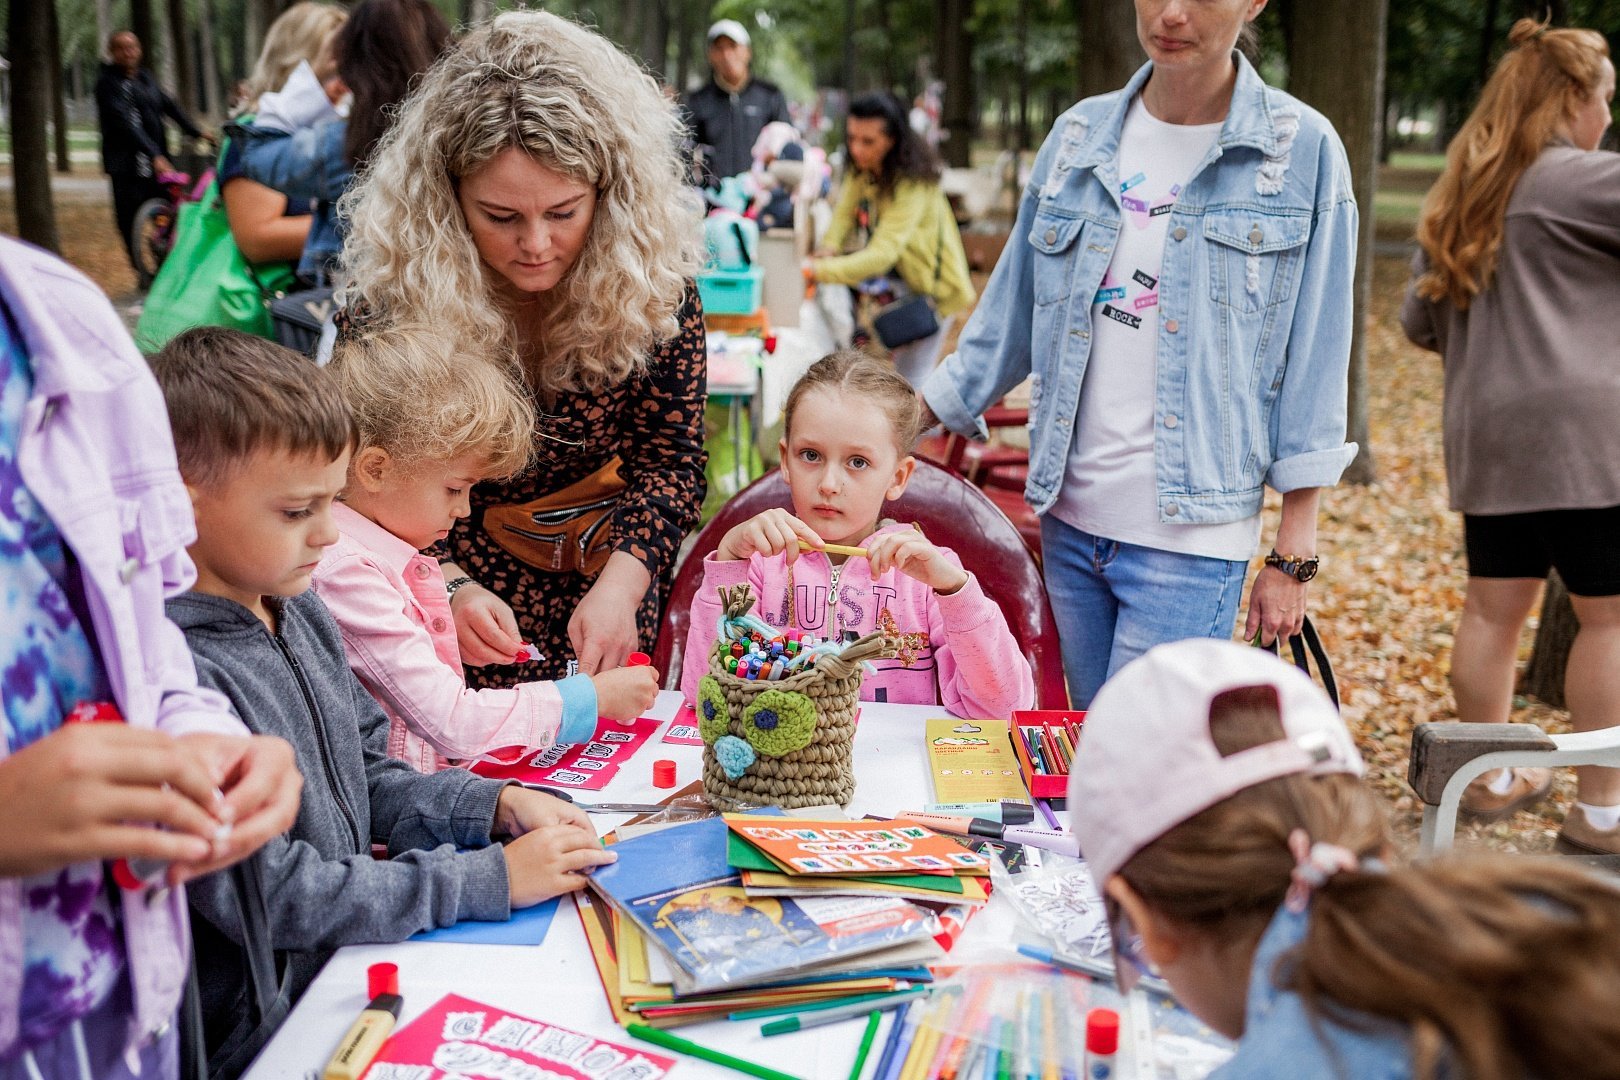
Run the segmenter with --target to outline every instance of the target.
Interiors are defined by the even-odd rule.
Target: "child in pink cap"
[[[1520,858],[1472,856],[1395,868],[1384,810],[1361,779],[1361,759],[1331,702],[1303,673],[1263,651],[1228,641],[1192,640],[1159,646],[1125,667],[1100,690],[1088,715],[1069,786],[1072,828],[1109,905],[1122,986],[1151,964],[1183,1004],[1220,1033],[1239,1040],[1237,1052],[1210,1079],[1310,1077],[1597,1077],[1614,1075],[1620,1039],[1620,890],[1580,868]]]

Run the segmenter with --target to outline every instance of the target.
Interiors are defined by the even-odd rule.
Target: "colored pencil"
[[[900,1006],[910,1000],[925,996],[930,992],[929,988],[920,988],[890,996],[886,1000],[842,1005],[817,1011],[810,1011],[769,1021],[761,1026],[761,1034],[765,1036],[784,1034],[837,1022],[873,1011],[886,1011]]]
[[[882,1013],[876,1009],[869,1013],[866,1027],[849,1075],[848,1080],[860,1080],[864,1065],[868,1056],[878,1027],[881,1020]]]
[[[1051,829],[1061,831],[1062,827],[1058,821],[1050,805],[1049,800],[1043,799],[1036,799],[1035,803],[1038,809],[1048,824]]]
[[[868,555],[867,548],[828,543],[824,543],[820,549],[815,548],[804,540],[799,540],[798,545],[801,551],[820,550],[829,554],[864,557]]]
[[[727,1019],[735,1021],[775,1017],[870,1002],[880,1002],[906,990],[902,990],[844,996],[816,1002],[757,1008],[729,1013]]]
[[[696,1043],[666,1031],[635,1022],[626,1025],[625,1030],[634,1037],[668,1049],[707,1061],[738,1072],[768,1080],[801,1080],[793,1075],[745,1060]]]
[[[891,1065],[898,1054],[902,1036],[910,1022],[915,1007],[909,1001],[892,1019],[884,1047],[874,1071],[873,1080],[883,1080],[889,1074]]]

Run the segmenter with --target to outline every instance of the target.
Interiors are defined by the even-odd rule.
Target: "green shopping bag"
[[[154,352],[182,331],[197,326],[224,326],[271,339],[275,338],[267,303],[293,286],[296,278],[291,263],[268,264],[255,268],[241,254],[230,231],[216,177],[199,201],[186,203],[179,208],[172,247],[153,282],[135,331],[136,344],[144,352]]]

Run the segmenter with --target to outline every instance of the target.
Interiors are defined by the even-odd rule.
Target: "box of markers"
[[[1084,710],[1022,710],[1013,713],[1013,742],[1026,785],[1034,799],[1058,799],[1066,797],[1070,770],[1085,716]]]

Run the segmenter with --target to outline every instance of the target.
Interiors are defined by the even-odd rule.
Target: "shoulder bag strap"
[[[1314,623],[1306,616],[1303,623],[1301,634],[1292,636],[1289,642],[1295,665],[1306,672],[1310,673],[1310,664],[1307,660],[1307,649],[1316,669],[1316,674],[1336,708],[1341,704],[1332,667]]]

